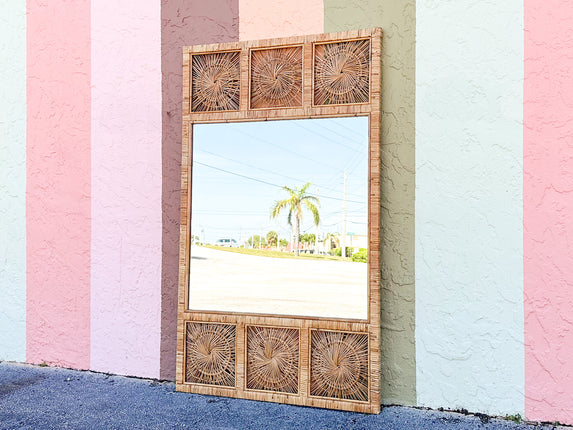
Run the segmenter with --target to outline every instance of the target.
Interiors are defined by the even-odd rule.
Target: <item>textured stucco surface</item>
[[[90,238],[90,1],[55,0],[48,2],[28,2],[27,19],[27,195],[26,203],[27,231],[27,362],[38,363],[44,361],[51,364],[82,369],[89,368]]]
[[[247,0],[31,1],[13,0],[0,3],[0,217],[0,360],[26,361],[146,377],[174,378],[175,362],[181,139],[181,46],[376,27],[383,28],[382,255],[382,403],[417,404],[502,414],[521,413],[534,420],[559,420],[573,425],[573,328],[573,262],[571,213],[573,209],[572,83],[573,9],[563,0],[454,1],[424,0],[343,0],[277,1]]]
[[[469,410],[497,414],[524,413],[524,383],[522,239],[522,135],[523,23],[523,3],[519,0],[501,2],[468,0],[448,1],[417,0],[416,7],[416,335],[418,405],[453,408],[463,407]]]
[[[1,67],[0,92],[0,298],[0,360],[25,361],[26,343],[26,241],[25,197],[26,185],[26,0],[14,0],[0,3],[0,63]]]
[[[573,425],[573,178],[573,58],[573,9],[570,2],[555,0],[548,1],[526,0],[525,5],[525,74],[524,97],[524,204],[525,348],[526,414],[529,419],[558,421]]]
[[[222,0],[207,2],[200,0],[163,0],[161,14],[161,40],[162,102],[162,226],[162,266],[161,351],[161,377],[165,379],[175,379],[176,328],[179,258],[180,176],[181,151],[182,91],[182,47],[190,45],[238,41],[238,0]]]
[[[415,0],[392,1],[388,0],[351,1],[345,0],[325,0],[325,31],[329,32],[376,27],[381,27],[383,31],[382,80],[382,145],[381,149],[382,171],[382,288],[381,297],[382,403],[416,404],[416,373],[414,328],[414,166],[415,60]]]
[[[152,377],[159,377],[161,314],[161,196],[162,190],[161,167],[161,89],[160,2],[155,0],[133,1],[100,0],[92,2],[92,153],[92,250],[91,351],[92,369],[112,373]]]
[[[324,6],[322,0],[276,0],[272,1],[262,0],[238,0],[239,6],[239,17],[240,21],[239,30],[240,40],[246,40],[285,37],[297,35],[322,33],[323,29]]]

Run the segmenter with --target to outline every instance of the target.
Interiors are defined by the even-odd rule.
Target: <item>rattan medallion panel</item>
[[[193,56],[192,69],[193,111],[220,111],[237,110],[239,107],[239,78],[240,74],[239,63],[239,52],[225,52],[219,53],[197,55]]]
[[[325,105],[355,103],[364,103],[369,101],[370,41],[366,39],[353,41],[334,43],[316,44],[315,49],[314,88],[314,105]]]
[[[258,50],[251,51],[250,105],[252,109],[278,107],[302,107],[302,46],[293,47]]]
[[[315,396],[364,401],[368,401],[368,335],[361,333],[351,333],[317,330],[313,330],[311,344],[311,395]]]
[[[379,413],[380,407],[380,186],[381,54],[382,34],[380,28],[319,35],[185,47],[183,54],[183,109],[180,254],[178,311],[177,390],[202,394],[217,395],[371,413]],[[368,230],[368,319],[358,320],[195,310],[189,302],[192,153],[193,125],[198,124],[349,116],[369,116]]]
[[[210,385],[234,387],[236,382],[235,373],[236,328],[234,325],[218,324],[187,323],[186,338],[186,381],[192,383],[200,383]]]
[[[299,392],[298,386],[299,382],[299,330],[293,329],[269,327],[249,326],[247,330],[247,388],[252,389],[276,391],[295,394]]]
[[[245,345],[237,344],[237,325],[228,324],[186,322],[185,381],[189,383],[238,388],[236,373],[236,351],[242,356],[246,356],[246,378],[245,389],[286,393],[296,395],[300,393],[301,349],[300,329],[294,328],[259,326],[242,326],[238,329],[245,332],[246,340]],[[369,397],[369,388],[368,333],[343,332],[322,330],[305,330],[305,336],[310,335],[310,360],[304,360],[304,373],[309,374],[310,396],[367,402]]]

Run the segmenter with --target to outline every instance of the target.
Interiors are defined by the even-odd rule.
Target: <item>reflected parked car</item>
[[[217,246],[230,247],[238,247],[238,243],[233,239],[228,239],[224,238],[226,239],[220,239],[215,242],[216,247]]]

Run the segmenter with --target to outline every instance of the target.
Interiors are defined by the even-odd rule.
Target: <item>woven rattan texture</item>
[[[299,330],[282,328],[259,327],[255,326],[247,328],[247,388],[252,389],[276,391],[290,393],[298,393],[299,369]]]
[[[192,67],[192,111],[221,111],[236,110],[239,108],[240,70],[240,52],[225,52],[221,53],[205,54],[193,56]]]
[[[358,40],[345,42],[321,44],[315,45],[314,90],[314,105],[322,105],[356,103],[364,103],[369,101],[370,48],[370,40]]]
[[[335,332],[330,331],[314,330],[312,334],[311,345],[311,395],[315,396],[364,401],[368,400],[368,334]]]
[[[259,50],[251,51],[251,108],[293,107],[302,105],[302,46],[294,47]]]
[[[200,323],[187,323],[186,360],[186,382],[235,387],[235,357],[236,329],[234,325]]]

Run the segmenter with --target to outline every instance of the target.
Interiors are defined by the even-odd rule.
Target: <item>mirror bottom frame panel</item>
[[[346,321],[237,314],[187,312],[185,320],[178,325],[180,344],[178,356],[177,390],[185,392],[344,410],[365,413],[380,413],[380,373],[379,328],[362,321],[350,322]]]

